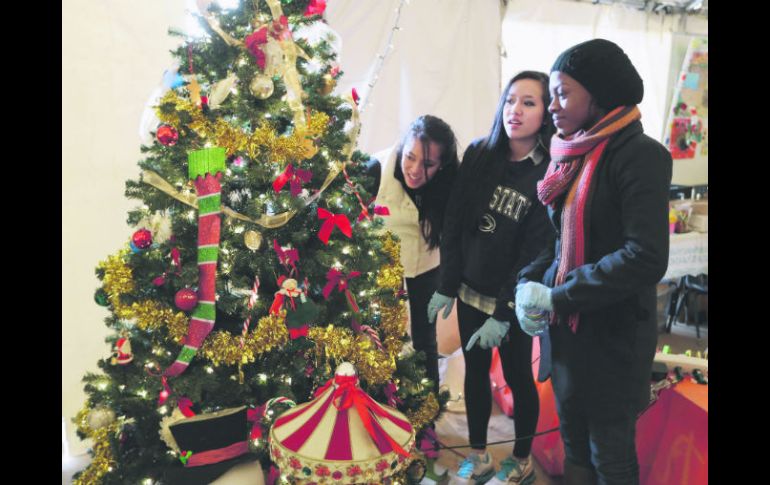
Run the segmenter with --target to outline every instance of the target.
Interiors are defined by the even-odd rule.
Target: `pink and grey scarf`
[[[633,122],[641,118],[641,114],[636,105],[618,107],[610,112],[588,131],[581,130],[568,139],[563,139],[554,134],[551,143],[551,161],[543,180],[537,184],[538,198],[544,204],[553,206],[554,201],[561,195],[567,192],[561,219],[562,236],[561,241],[561,259],[558,267],[554,286],[562,284],[570,271],[584,264],[588,245],[587,235],[590,226],[588,205],[594,188],[594,174],[605,148],[612,137]],[[579,313],[569,315],[568,324],[573,332],[577,331],[579,320]],[[552,323],[556,318],[554,313]]]

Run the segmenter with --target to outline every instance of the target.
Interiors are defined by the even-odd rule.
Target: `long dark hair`
[[[509,140],[504,124],[504,110],[511,86],[518,80],[529,79],[541,82],[544,114],[543,123],[538,133],[539,143],[546,152],[549,150],[551,138],[555,132],[555,127],[548,110],[551,101],[549,87],[549,77],[546,73],[535,71],[522,71],[509,80],[499,100],[492,126],[488,135],[482,141],[474,160],[464,160],[464,163],[472,162],[476,166],[471,172],[467,172],[471,179],[462,181],[463,188],[463,226],[470,229],[475,226],[475,221],[481,210],[482,199],[488,196],[490,191],[503,175],[506,165],[499,161],[507,161],[511,154]]]
[[[408,193],[420,196],[420,201],[417,205],[422,235],[431,250],[440,245],[440,238],[442,230],[445,210],[454,180],[458,170],[459,163],[456,138],[450,126],[440,118],[429,115],[424,115],[417,118],[410,126],[402,137],[396,149],[396,162],[394,168],[394,175]],[[438,171],[423,187],[415,190],[409,188],[405,182],[401,167],[401,160],[405,143],[411,136],[422,143],[424,157],[428,152],[428,146],[430,142],[434,142],[441,147],[440,164]]]

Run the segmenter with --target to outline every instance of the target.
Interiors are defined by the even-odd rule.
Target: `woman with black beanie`
[[[596,38],[567,49],[554,63],[550,77],[551,102],[549,109],[558,132],[551,141],[551,162],[537,192],[557,230],[557,241],[521,272],[516,292],[516,312],[523,331],[541,337],[539,381],[551,376],[565,451],[565,484],[639,484],[639,472],[635,443],[636,417],[649,401],[649,384],[657,337],[656,312],[656,283],[665,275],[668,259],[668,191],[672,174],[672,158],[664,146],[644,134],[637,105],[643,98],[643,81],[625,53],[614,42]]]

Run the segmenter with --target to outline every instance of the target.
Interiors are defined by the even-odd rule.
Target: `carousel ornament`
[[[414,459],[415,431],[405,416],[396,409],[376,402],[361,389],[356,371],[352,364],[345,362],[338,367],[334,377],[316,391],[314,400],[290,409],[277,418],[270,431],[270,444],[271,459],[281,468],[281,473],[297,484],[323,483],[330,480],[340,484],[369,483],[385,483],[392,476],[408,468]]]

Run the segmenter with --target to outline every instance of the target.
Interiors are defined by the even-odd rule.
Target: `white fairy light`
[[[369,88],[363,96],[359,111],[362,116],[366,108],[373,105],[368,103],[368,99],[370,96],[378,79],[387,56],[394,48],[394,34],[402,29],[399,25],[402,9],[405,3],[409,3],[405,0],[401,0],[399,6],[395,9],[396,17],[394,25],[391,29],[389,36],[386,42],[386,47],[383,53],[378,56],[378,61],[373,73],[372,80],[369,84],[370,90]]]

